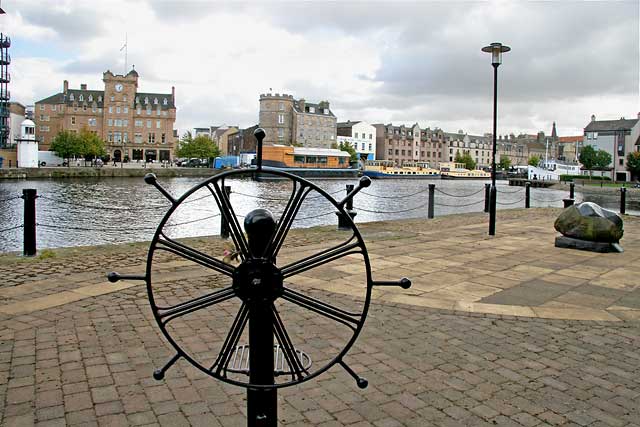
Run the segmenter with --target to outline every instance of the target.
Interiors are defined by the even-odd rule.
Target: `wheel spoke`
[[[219,208],[222,215],[229,225],[231,237],[242,259],[243,260],[247,258],[249,253],[247,241],[237,218],[228,196],[220,187],[217,182],[214,182],[206,186],[212,194]]]
[[[232,287],[228,287],[209,294],[169,307],[157,307],[161,312],[159,316],[164,326],[170,321],[176,318],[195,311],[214,305],[227,300],[235,296],[235,293]]]
[[[303,373],[309,374],[308,372],[303,366],[297,355],[296,351],[283,323],[277,310],[274,305],[272,305],[273,319],[274,333],[281,349],[282,349],[285,359],[290,368],[292,380],[303,380]]]
[[[219,375],[224,371],[223,376],[226,376],[226,370],[232,354],[237,346],[237,344],[247,323],[249,311],[247,304],[243,303],[239,310],[228,334],[220,351],[216,360],[210,368],[210,372],[216,367],[216,374]]]
[[[362,253],[359,241],[354,242],[355,234],[350,239],[340,244],[300,260],[294,262],[284,266],[281,270],[284,278],[292,276],[351,254],[355,254]]]
[[[283,288],[282,298],[299,306],[310,310],[344,325],[355,331],[356,327],[360,325],[361,319],[360,320],[361,313],[354,313],[338,308],[315,298],[299,293],[287,288]]]
[[[173,253],[196,263],[214,270],[230,277],[232,276],[235,269],[233,266],[210,256],[190,247],[169,238],[168,238],[163,232],[157,242],[157,249],[164,250]]]
[[[298,189],[296,181],[294,184],[291,195],[285,208],[279,220],[273,236],[265,252],[275,259],[277,255],[300,208],[306,197],[312,188],[302,184]]]

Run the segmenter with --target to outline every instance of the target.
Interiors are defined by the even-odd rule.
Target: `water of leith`
[[[22,250],[22,228],[5,231],[23,223],[23,201],[19,197],[25,188],[37,188],[37,239],[39,248],[125,243],[150,240],[171,204],[154,187],[147,185],[139,178],[111,178],[105,179],[0,181],[0,252]],[[435,204],[435,216],[479,211],[484,209],[484,181],[418,180],[375,180],[373,184],[355,197],[356,223],[406,218],[427,217],[428,184],[436,183]],[[218,209],[209,192],[204,189],[195,193],[171,215],[165,229],[173,237],[187,237],[219,234],[220,218]],[[257,182],[247,179],[235,179],[227,182],[231,187],[231,199],[236,213],[241,216],[258,207],[269,208],[277,214],[283,210],[291,190],[291,182]],[[321,195],[311,193],[301,206],[293,226],[297,228],[333,224],[337,222],[333,206]],[[509,187],[505,181],[498,181],[498,209],[524,207],[524,187]],[[562,199],[569,196],[566,191],[531,188],[531,207],[562,207]],[[178,197],[195,185],[202,182],[203,178],[169,178],[158,180],[173,196]],[[355,184],[356,180],[337,179],[311,181],[337,199],[344,197],[346,184]],[[615,196],[588,196],[590,200],[617,211],[619,205]]]

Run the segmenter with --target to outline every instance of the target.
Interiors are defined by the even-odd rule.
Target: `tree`
[[[67,160],[68,165],[70,157],[81,156],[82,154],[81,140],[76,133],[64,130],[58,133],[51,143],[50,150],[55,152],[60,157]]]
[[[472,157],[469,152],[465,152],[462,154],[459,152],[457,152],[455,158],[455,162],[458,163],[462,163],[464,164],[466,169],[473,170],[476,168],[476,163],[474,159]]]
[[[499,168],[506,170],[510,168],[511,166],[511,161],[509,157],[505,155],[501,155],[500,158],[499,164]]]
[[[628,154],[627,159],[627,168],[631,173],[632,177],[640,177],[640,152],[636,151],[637,152],[632,152]]]
[[[95,133],[92,132],[85,128],[83,128],[80,132],[78,136],[81,149],[81,155],[92,160],[97,157],[104,156],[106,153],[104,141]]]
[[[356,162],[360,159],[354,147],[352,147],[349,143],[345,142],[341,142],[336,147],[335,143],[331,146],[334,148],[338,147],[337,148],[342,151],[344,151],[350,154],[350,161],[352,162]]]
[[[591,171],[595,167],[596,161],[596,151],[592,146],[588,145],[584,147],[580,150],[579,160],[582,165],[584,169]]]
[[[216,143],[207,136],[205,135],[199,135],[193,138],[191,132],[186,132],[179,142],[177,152],[178,157],[205,159],[214,158],[220,155],[220,150]]]
[[[595,162],[595,168],[601,170],[608,170],[611,163],[611,155],[607,152],[604,150],[598,150],[596,151]]]
[[[528,160],[528,165],[535,166],[533,167],[538,167],[540,163],[541,160],[539,156],[537,155],[532,155]]]

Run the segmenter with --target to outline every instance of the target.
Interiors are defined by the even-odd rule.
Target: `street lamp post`
[[[502,59],[502,53],[511,51],[510,47],[501,44],[496,42],[482,48],[482,52],[492,53],[492,65],[494,69],[494,87],[493,110],[493,136],[492,159],[491,181],[489,215],[489,235],[495,235],[496,211],[497,194],[496,183],[496,156],[497,134],[497,73],[498,67],[501,63]]]

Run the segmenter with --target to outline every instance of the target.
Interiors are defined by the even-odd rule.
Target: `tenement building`
[[[292,95],[284,94],[274,94],[260,94],[259,126],[264,129],[266,134],[264,143],[271,145],[275,144],[294,145],[309,147],[331,148],[336,142],[336,128],[337,120],[335,115],[330,110],[328,101],[322,101],[316,104],[307,102],[303,99],[295,100]]]
[[[169,160],[173,158],[177,140],[173,128],[176,117],[175,88],[169,94],[140,92],[138,88],[139,74],[133,69],[125,75],[117,75],[108,70],[103,74],[104,90],[89,90],[86,84],[81,84],[79,89],[70,89],[67,79],[63,83],[63,91],[36,102],[34,118],[36,125],[36,135],[39,139],[41,150],[48,150],[52,141],[58,133],[64,130],[75,132],[86,129],[96,134],[105,141],[105,147],[109,156],[117,161],[123,159],[154,161]]]
[[[376,136],[376,155],[379,160],[389,160],[398,165],[419,162],[428,162],[431,167],[437,168],[440,162],[444,162],[448,161],[448,156],[444,154],[446,149],[445,134],[441,129],[421,129],[419,125],[416,123],[412,126],[385,124],[373,124],[377,131]]]
[[[449,149],[448,156],[449,161],[455,161],[455,156],[460,155],[468,154],[474,159],[477,168],[486,168],[491,167],[492,161],[492,142],[490,137],[486,136],[477,136],[465,134],[461,129],[456,133],[447,133],[446,137],[448,140]],[[500,160],[496,158],[496,163]]]

